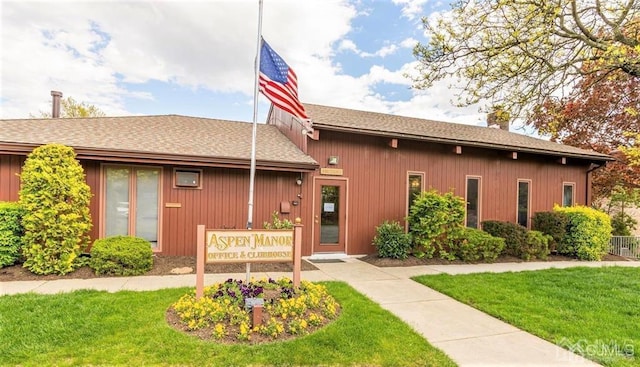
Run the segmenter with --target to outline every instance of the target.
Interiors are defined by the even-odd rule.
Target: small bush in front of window
[[[373,244],[378,248],[378,256],[383,258],[402,259],[406,259],[410,252],[412,244],[411,235],[405,232],[403,227],[396,221],[384,221],[381,225],[376,227],[376,235],[373,240]]]
[[[416,257],[421,257],[432,258],[438,249],[440,257],[447,255],[445,250],[449,245],[449,238],[456,238],[463,228],[465,209],[465,201],[460,197],[456,196],[451,192],[440,194],[437,190],[433,190],[422,192],[414,201],[407,219],[414,246],[413,252]]]
[[[501,254],[505,246],[505,240],[499,237],[495,237],[484,231],[473,228],[464,228],[459,237],[451,239],[449,251],[452,255],[466,262],[482,261],[487,262],[492,262]]]
[[[91,250],[91,259],[88,265],[99,275],[103,274],[112,275],[127,276],[143,274],[151,269],[153,265],[153,253],[150,242],[138,237],[124,236],[114,236],[96,240]]]
[[[522,248],[526,245],[527,229],[519,224],[508,222],[490,220],[482,222],[482,229],[493,236],[500,237],[505,239],[505,253],[508,255],[514,256],[522,258]]]
[[[553,240],[551,236],[535,230],[530,230],[532,231],[527,231],[527,234],[524,246],[521,247],[521,253],[520,257],[525,260],[535,259],[539,259],[543,260],[547,259],[550,252],[549,245]]]
[[[564,213],[558,212],[536,212],[532,218],[532,229],[539,231],[552,237],[549,243],[549,248],[551,252],[556,252],[558,244],[562,241],[566,233],[566,229],[568,222],[568,218]]]
[[[19,259],[22,242],[22,238],[24,231],[21,221],[24,214],[22,207],[16,202],[0,202],[0,268],[12,265]]]

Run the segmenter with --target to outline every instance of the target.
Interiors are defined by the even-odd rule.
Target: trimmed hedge
[[[582,260],[601,260],[607,254],[612,230],[610,217],[605,213],[589,207],[583,206],[562,207],[555,205],[554,211],[564,213],[568,218],[568,222],[566,234],[560,243],[558,249],[559,253],[575,256]]]
[[[505,253],[512,256],[521,257],[522,247],[526,242],[527,233],[527,229],[519,224],[508,222],[489,220],[482,222],[482,229],[486,232],[493,236],[505,239]]]
[[[533,259],[535,258],[543,260],[547,258],[550,252],[549,247],[549,243],[553,241],[553,239],[551,236],[535,230],[527,231],[527,234],[525,242],[521,248],[521,253],[520,258],[527,260]]]
[[[153,253],[150,242],[138,237],[124,236],[114,236],[96,240],[91,250],[91,258],[88,265],[99,275],[102,274],[126,276],[142,274],[152,269],[153,264]]]
[[[376,227],[376,235],[373,240],[373,244],[378,248],[378,256],[383,258],[406,259],[408,256],[412,246],[411,235],[405,232],[404,228],[396,221],[384,221],[381,225]]]
[[[465,201],[460,197],[456,196],[451,192],[443,194],[438,193],[435,189],[421,193],[414,201],[407,218],[409,225],[409,229],[413,239],[414,248],[413,252],[416,257],[423,257],[432,258],[437,249],[440,253],[440,256],[446,255],[445,249],[449,247],[449,239],[458,237],[464,227],[463,226],[465,211]]]
[[[18,202],[0,202],[0,268],[12,265],[19,259],[22,245],[22,237],[25,233],[21,223],[24,211]]]
[[[467,262],[481,261],[488,262],[492,262],[503,252],[505,245],[505,241],[503,238],[495,237],[486,232],[473,228],[464,228],[460,236],[451,240],[450,251],[455,257]]]
[[[505,253],[525,260],[530,260],[534,258],[542,259],[546,259],[549,253],[549,243],[551,237],[539,231],[530,231],[526,228],[518,224],[509,222],[497,221],[486,221],[482,222],[483,230],[494,236],[505,239]]]
[[[569,219],[563,212],[536,212],[532,218],[532,229],[539,231],[550,236],[549,248],[551,252],[556,252],[558,246],[565,236],[566,234],[566,230]]]

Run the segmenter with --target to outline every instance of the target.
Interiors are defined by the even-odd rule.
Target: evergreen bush
[[[520,251],[520,258],[525,260],[538,259],[546,260],[550,252],[549,247],[549,243],[553,241],[553,238],[551,236],[535,230],[527,231],[526,236],[525,243],[521,246]]]
[[[492,262],[503,252],[505,245],[505,241],[503,238],[495,237],[486,232],[473,228],[464,228],[459,237],[453,239],[450,243],[450,251],[452,255],[461,260],[468,262],[481,261],[488,262]]]
[[[0,268],[12,265],[20,258],[20,252],[22,244],[22,238],[24,231],[21,223],[24,212],[21,206],[16,202],[0,202]]]
[[[505,239],[505,253],[508,255],[514,256],[522,258],[523,254],[523,247],[526,246],[527,233],[527,229],[519,224],[508,222],[489,220],[482,222],[482,229],[493,236]]]
[[[631,236],[632,231],[636,229],[637,221],[627,213],[620,211],[615,214],[611,217],[612,233],[613,236]]]
[[[563,212],[546,211],[544,212],[536,212],[532,218],[532,229],[551,236],[551,240],[549,242],[549,246],[550,252],[557,252],[557,247],[563,239],[566,233],[566,229],[568,222],[568,218]]]
[[[153,253],[150,242],[138,237],[124,236],[114,236],[101,239],[95,241],[91,249],[91,258],[88,265],[99,275],[103,274],[125,276],[138,275],[143,274],[148,271],[153,267]]]
[[[583,206],[561,207],[556,205],[553,211],[564,213],[568,218],[567,230],[565,235],[558,248],[559,252],[566,255],[575,256],[582,260],[601,260],[608,252],[612,229],[610,217],[605,213],[589,207]]]
[[[90,189],[85,180],[84,170],[78,161],[72,148],[57,144],[49,144],[34,149],[28,156],[24,164],[21,175],[20,203],[24,210],[23,224],[25,233],[23,239],[23,254],[25,258],[24,266],[35,274],[66,274],[76,269],[82,263],[77,259],[81,252],[85,250],[89,242],[88,233],[92,226],[89,208],[91,196]]]
[[[423,192],[415,198],[408,217],[409,228],[413,239],[414,249],[414,255],[417,257],[423,257],[432,258],[437,249],[441,256],[446,256],[446,250],[449,246],[450,239],[457,238],[463,229],[463,225],[465,212],[465,201],[460,197],[456,196],[451,192],[441,194],[434,189]]]
[[[402,259],[406,259],[410,252],[412,244],[411,239],[411,235],[405,232],[403,227],[396,221],[384,221],[381,225],[376,227],[376,235],[373,240],[373,244],[377,247],[379,257],[383,258]]]

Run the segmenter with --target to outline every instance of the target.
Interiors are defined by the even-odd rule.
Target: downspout
[[[586,171],[585,192],[585,206],[591,206],[590,197],[590,193],[591,189],[589,183],[590,174],[594,171],[598,169],[606,166],[606,162],[603,164],[599,164],[592,163],[590,164],[590,168]]]

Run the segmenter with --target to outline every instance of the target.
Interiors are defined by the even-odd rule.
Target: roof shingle
[[[251,155],[252,124],[248,123],[174,115],[161,115],[159,116],[134,116],[89,118],[0,120],[0,142],[40,145],[50,143],[58,143],[78,148],[109,151],[171,155],[187,157],[213,157],[240,160],[249,160]],[[256,160],[266,162],[274,162],[317,166],[317,162],[299,149],[274,126],[258,124],[257,128]]]
[[[611,156],[592,151],[578,148],[503,130],[485,127],[451,123],[386,114],[309,104],[304,105],[315,128],[331,130],[350,131],[365,134],[437,142],[467,146],[472,146],[549,155],[556,155],[601,161],[610,160]]]

